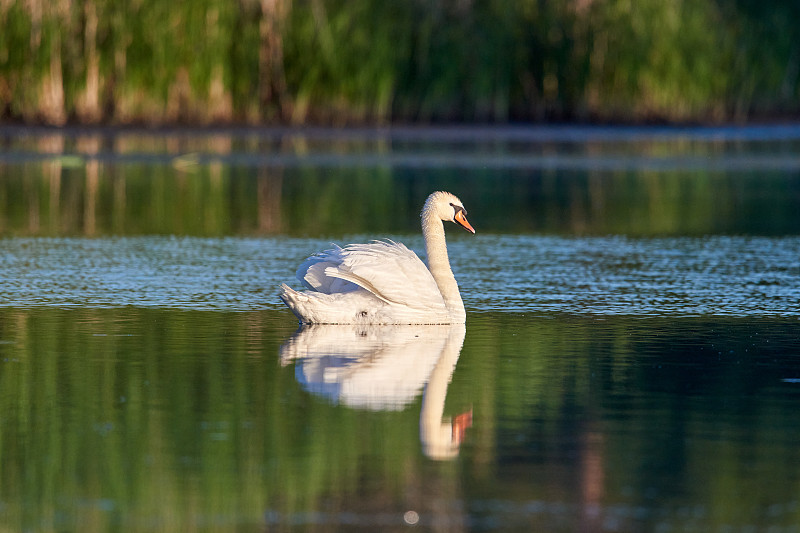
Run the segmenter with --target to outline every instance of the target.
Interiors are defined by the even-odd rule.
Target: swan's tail
[[[281,291],[279,295],[280,298],[289,309],[302,321],[304,320],[303,313],[303,309],[309,298],[301,292],[295,290],[285,284],[281,284]]]
[[[298,291],[293,289],[286,284],[282,284],[279,297],[297,317],[302,324],[324,323],[350,323],[346,321],[342,322],[342,305],[336,306],[336,298],[316,291]]]

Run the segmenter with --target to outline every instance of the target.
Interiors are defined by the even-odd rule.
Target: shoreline
[[[70,124],[62,126],[39,124],[0,124],[0,138],[27,136],[43,136],[55,134],[110,137],[130,135],[203,137],[221,135],[269,140],[296,137],[325,140],[365,141],[376,140],[446,142],[560,142],[631,141],[688,139],[710,141],[800,140],[800,120],[755,122],[740,124],[594,124],[567,123],[469,124],[460,123],[427,125],[416,124],[361,126],[270,126],[226,124],[212,125],[175,124],[171,125],[98,125]]]

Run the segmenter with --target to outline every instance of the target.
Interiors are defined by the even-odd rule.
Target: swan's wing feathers
[[[313,255],[306,259],[298,268],[296,272],[296,278],[304,284],[309,289],[328,294],[339,292],[347,292],[357,289],[356,285],[335,277],[328,276],[325,272],[327,268],[337,268],[342,262],[342,248],[337,245],[333,244],[333,248],[324,251]]]
[[[447,310],[439,288],[428,269],[415,253],[402,244],[389,241],[376,241],[368,244],[353,244],[341,249],[342,262],[338,265],[329,265],[324,270],[325,275],[345,280],[360,286],[387,303],[397,304],[419,309]]]

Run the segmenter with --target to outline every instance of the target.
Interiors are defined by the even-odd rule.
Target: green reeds
[[[523,1],[511,3],[486,0],[425,2],[314,0],[228,0],[115,2],[110,0],[0,2],[0,120],[33,123],[171,123],[332,124],[447,121],[496,122],[540,120],[719,121],[800,112],[800,29],[793,22],[800,18],[800,5],[790,0],[760,3],[749,0],[641,0]]]

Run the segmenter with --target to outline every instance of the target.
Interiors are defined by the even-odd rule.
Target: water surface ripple
[[[741,316],[800,316],[800,237],[752,237],[718,236],[699,238],[566,237],[525,235],[483,235],[472,238],[458,236],[450,241],[450,257],[469,312],[562,313],[598,315]],[[317,239],[132,237],[89,239],[57,238],[12,238],[0,240],[0,307],[118,307],[127,306],[186,309],[254,310],[282,307],[275,294],[281,282],[298,285],[293,276],[296,266],[309,254],[326,248],[329,242]],[[419,252],[423,249],[420,237],[396,237]],[[361,236],[339,240],[339,244],[368,240]]]

